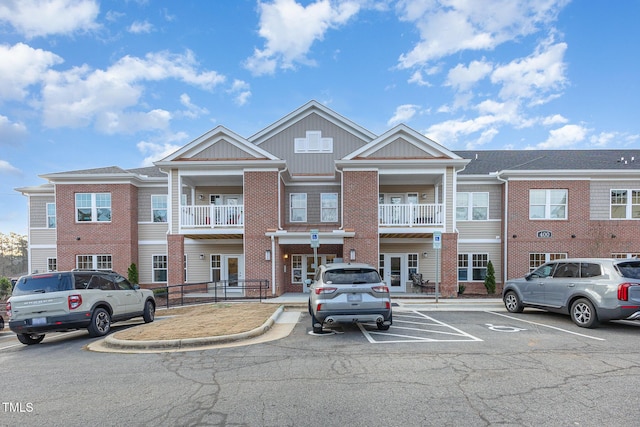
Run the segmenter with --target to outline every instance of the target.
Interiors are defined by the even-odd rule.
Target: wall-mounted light
[[[617,235],[613,234],[612,233],[611,238],[616,238],[616,236]]]
[[[421,196],[422,199],[426,199],[427,198],[427,194],[426,193],[422,193]]]
[[[76,240],[79,241],[82,239],[78,236],[77,238],[76,236]]]
[[[356,250],[354,249],[350,249],[349,255],[350,253],[350,259],[351,261],[355,261],[356,257]]]
[[[201,200],[205,199],[204,198],[204,196],[205,195],[202,194],[198,195],[198,199]]]
[[[422,255],[423,258],[428,258],[428,252],[423,252]]]
[[[271,259],[271,251],[272,250],[269,249],[265,250],[265,259],[266,261],[270,261]]]
[[[204,255],[202,252],[199,256],[200,260],[204,260]]]
[[[576,236],[577,235],[573,234],[572,233],[571,238],[576,238]]]
[[[284,256],[283,256],[285,260],[289,258],[289,255],[288,254],[284,254]]]
[[[512,237],[515,239],[516,237],[517,239],[517,235],[515,233]]]

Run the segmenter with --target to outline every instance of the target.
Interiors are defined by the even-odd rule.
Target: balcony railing
[[[190,205],[186,206],[181,206],[180,221],[182,227],[191,228],[217,228],[240,227],[244,227],[244,212],[243,205]]]
[[[443,204],[379,204],[379,226],[393,226],[416,227],[443,225]]]

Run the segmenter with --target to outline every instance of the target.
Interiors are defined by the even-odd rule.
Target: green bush
[[[0,299],[4,300],[5,298],[11,294],[12,288],[10,279],[6,277],[1,277],[0,280]]]
[[[495,294],[496,290],[495,270],[491,261],[488,261],[487,269],[487,273],[484,281],[484,285],[487,290],[488,294]]]
[[[128,279],[131,284],[139,284],[139,279],[137,267],[135,263],[133,263],[129,266],[128,271]]]

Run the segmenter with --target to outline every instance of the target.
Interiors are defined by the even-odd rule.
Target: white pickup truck
[[[21,277],[16,284],[6,306],[9,328],[16,333],[19,341],[28,345],[40,343],[47,332],[57,332],[87,328],[91,336],[96,337],[105,335],[111,330],[111,323],[141,316],[146,324],[154,320],[156,303],[152,291],[132,284],[126,279],[115,272],[95,270],[75,270],[64,272],[52,272]]]

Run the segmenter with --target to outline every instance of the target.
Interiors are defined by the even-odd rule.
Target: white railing
[[[180,223],[182,227],[205,228],[238,227],[244,226],[244,214],[243,205],[190,205],[186,206],[181,206],[180,219]]]
[[[407,227],[443,225],[443,204],[379,204],[379,226],[409,226]]]

